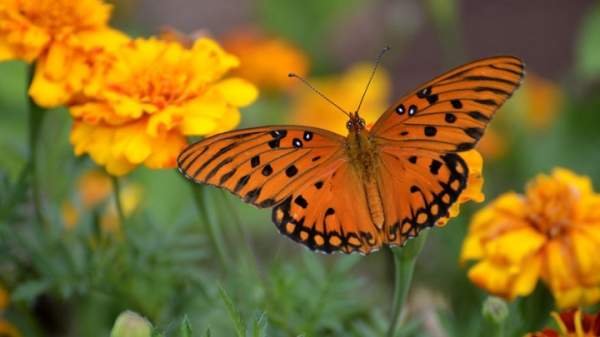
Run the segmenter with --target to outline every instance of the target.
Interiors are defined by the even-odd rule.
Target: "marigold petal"
[[[478,286],[487,290],[492,293],[505,298],[511,299],[515,296],[510,291],[509,285],[511,280],[511,277],[502,266],[497,265],[488,260],[483,260],[476,264],[469,270],[468,275],[469,279]]]
[[[237,107],[243,107],[249,105],[257,99],[258,95],[258,91],[254,85],[247,81],[239,78],[230,78],[217,83],[213,88],[213,90],[217,90],[222,96],[227,103]]]
[[[531,293],[535,288],[538,280],[540,276],[542,263],[540,259],[535,255],[522,263],[521,272],[517,275],[516,275],[512,285],[512,290],[515,295],[520,296],[525,296]]]
[[[506,232],[499,235],[492,240],[490,240],[484,244],[484,250],[487,257],[497,261],[501,261],[510,265],[521,264],[524,259],[536,253],[543,245],[546,241],[546,238],[533,229],[528,227],[523,227]]]
[[[176,159],[179,154],[187,145],[186,139],[177,132],[170,132],[165,135],[158,138],[153,138],[152,143],[153,150],[152,152],[145,161],[144,164],[150,168],[156,169],[171,168],[176,167]]]

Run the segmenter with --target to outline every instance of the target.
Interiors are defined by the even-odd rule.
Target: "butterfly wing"
[[[319,129],[288,126],[273,126],[231,131],[207,138],[189,146],[178,156],[178,168],[185,177],[197,183],[203,183],[226,189],[242,198],[247,202],[259,207],[270,207],[282,200],[314,175],[324,170],[342,155],[344,139],[337,134]]]
[[[371,130],[371,136],[380,147],[379,188],[383,202],[385,218],[385,241],[391,244],[403,244],[407,237],[416,236],[422,228],[433,226],[441,218],[447,216],[450,206],[456,202],[466,187],[470,169],[462,156],[457,153],[471,149],[475,146],[495,112],[512,94],[518,87],[524,75],[524,64],[518,59],[509,55],[484,59],[467,64],[450,71],[425,84],[400,100],[384,113]]]
[[[483,59],[461,66],[442,75],[427,83],[395,103],[384,113],[372,128],[371,133],[377,137],[387,140],[400,146],[442,152],[464,151],[473,148],[482,135],[487,125],[496,111],[512,94],[519,86],[524,75],[524,64],[517,58],[510,56],[501,56]]]
[[[257,207],[273,207],[272,218],[281,233],[315,250],[326,252],[342,251],[348,253],[353,251],[368,252],[382,244],[371,223],[361,182],[348,164],[344,138],[328,131],[315,128],[287,126],[274,126],[233,131],[213,136],[193,144],[183,151],[178,158],[178,167],[185,177],[197,183],[203,183],[226,189]]]

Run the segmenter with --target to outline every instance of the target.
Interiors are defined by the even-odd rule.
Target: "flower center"
[[[546,181],[544,178],[540,178],[527,189],[527,200],[530,211],[528,217],[529,220],[537,230],[552,239],[562,235],[571,228],[574,218],[575,207],[580,197],[578,190],[566,184]]]

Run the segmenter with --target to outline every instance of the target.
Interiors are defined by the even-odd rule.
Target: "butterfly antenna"
[[[360,101],[356,110],[357,114],[361,107],[369,87],[373,79],[379,64],[383,56],[386,52],[390,50],[390,46],[386,46],[379,54],[377,58],[374,66],[367,84],[363,93],[361,97]]]
[[[314,87],[305,79],[298,75],[294,73],[290,73],[289,72],[288,77],[293,77],[298,79],[301,81],[306,85],[312,90],[320,96],[330,103],[349,117],[351,117],[350,113],[349,113],[343,109],[338,105],[318,90]]]

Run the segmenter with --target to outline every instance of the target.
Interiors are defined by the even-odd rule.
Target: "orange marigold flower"
[[[527,337],[596,337],[600,336],[600,312],[595,314],[589,314],[583,313],[579,310],[571,310],[559,314],[554,312],[552,315],[555,321],[558,326],[559,330],[551,329],[548,328],[538,332],[528,334]]]
[[[28,62],[36,61],[35,75],[28,92],[38,104],[45,107],[54,107],[64,104],[80,91],[86,79],[90,76],[91,66],[95,58],[105,50],[113,48],[129,40],[125,35],[106,26],[110,16],[111,6],[99,0],[3,0],[0,4],[0,61],[18,59]]]
[[[228,71],[239,64],[237,58],[225,52],[215,41],[204,38],[196,41],[191,48],[185,48],[181,44],[153,39],[137,39],[121,47],[108,62],[97,65],[94,75],[84,89],[85,98],[69,107],[74,123],[70,138],[77,156],[87,153],[99,164],[105,166],[108,172],[114,175],[124,175],[142,163],[151,168],[174,168],[176,156],[187,144],[186,135],[206,135],[225,131],[234,128],[240,121],[239,107],[247,106],[257,98],[257,91],[253,85],[239,78],[222,79]]]
[[[246,29],[233,32],[223,39],[223,44],[225,49],[239,57],[241,61],[241,67],[235,70],[235,74],[256,83],[261,88],[270,90],[283,89],[287,89],[296,83],[287,76],[291,71],[303,77],[308,73],[309,67],[309,61],[307,56],[297,47],[290,42],[281,38],[268,36],[255,29]]]
[[[298,87],[294,100],[294,105],[292,109],[292,122],[296,124],[313,126],[330,130],[343,135],[347,134],[346,123],[348,117],[332,108],[331,104],[305,87]],[[353,111],[364,90],[373,69],[373,64],[362,63],[353,66],[343,74],[316,79],[311,79],[311,83],[337,104],[349,111]],[[369,128],[389,106],[388,102],[391,84],[388,73],[384,69],[379,68],[370,85],[369,90],[363,101],[360,114],[365,120]],[[482,171],[483,161],[479,152],[474,150],[459,153],[466,162],[469,168],[469,175],[466,188],[461,194],[458,201],[449,209],[449,218],[459,214],[459,205],[468,201],[482,202],[485,198],[482,192],[483,180]],[[437,226],[442,226],[447,222],[448,218],[443,218],[437,221]]]
[[[527,295],[532,292],[539,278],[545,282],[552,292],[559,307],[563,308],[596,303],[600,300],[600,260],[594,258],[600,254],[600,194],[594,193],[590,179],[576,175],[569,170],[556,168],[551,176],[541,175],[528,185],[525,195],[510,192],[501,196],[474,216],[467,236],[463,244],[461,260],[478,260],[469,272],[469,278],[477,285],[492,293],[508,299]]]

